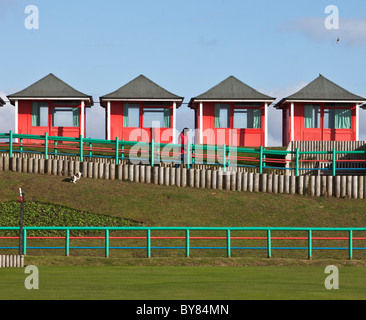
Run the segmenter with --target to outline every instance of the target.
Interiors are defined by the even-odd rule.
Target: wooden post
[[[134,165],[130,164],[129,167],[129,181],[133,182],[134,180]]]
[[[261,177],[261,191],[265,193],[267,192],[267,174],[262,174]]]
[[[159,167],[153,167],[153,181],[155,185],[158,185],[159,181]]]
[[[333,180],[334,176],[328,176],[327,187],[327,193],[328,197],[332,197],[333,195]]]
[[[176,184],[176,174],[177,168],[173,167],[171,168],[170,169],[170,179],[169,183],[172,187],[173,186]]]
[[[31,158],[26,159],[28,160],[28,173],[33,173],[33,168],[34,160],[35,159]],[[56,172],[55,176],[57,173],[57,167],[56,170]]]
[[[109,176],[110,180],[115,180],[116,176],[116,164],[112,163],[110,165],[110,172]]]
[[[298,178],[297,176],[298,188],[298,193],[301,195],[305,194],[304,193],[303,187],[304,185],[304,178],[303,176],[299,176]]]
[[[159,169],[159,185],[164,185],[164,170],[165,168],[160,166]]]
[[[206,188],[206,171],[207,170],[203,169],[201,170],[200,171],[200,187],[202,188]]]
[[[37,173],[44,174],[45,170],[44,172],[44,161],[46,160],[42,159],[38,159],[39,161],[39,165],[38,169],[39,167],[39,172]]]
[[[253,192],[253,174],[251,171],[248,175],[248,190],[249,192]]]
[[[198,169],[194,169],[194,187],[199,188],[200,186],[200,170]]]
[[[242,173],[243,172],[239,171],[237,173],[237,178],[236,185],[237,191],[242,191]]]
[[[22,170],[22,158],[16,158],[16,170],[17,172],[21,172]]]
[[[134,181],[138,183],[140,180],[139,174],[140,172],[139,166],[140,167],[139,165],[134,165]]]
[[[188,172],[188,186],[191,188],[195,187],[194,186],[194,175],[195,169],[189,169]]]
[[[165,168],[164,177],[164,184],[167,186],[171,185],[170,184],[170,168],[168,167]]]
[[[244,192],[248,191],[248,173],[246,172],[243,173],[242,185],[242,189]]]
[[[260,175],[259,173],[254,173],[254,190],[252,191],[256,192],[259,192]]]
[[[272,174],[268,174],[267,181],[267,191],[268,193],[272,193],[273,191],[273,176]]]
[[[146,166],[146,183],[150,184],[151,182],[151,177],[152,167],[150,166]]]
[[[218,190],[222,190],[223,188],[223,171],[218,171],[217,176],[217,188]]]
[[[89,163],[92,165],[93,172],[92,177],[93,175],[93,179],[98,179],[99,173],[99,163],[95,162],[94,163],[92,162]]]
[[[204,170],[206,171],[205,180],[205,188],[211,189],[212,172],[212,171],[213,170]]]
[[[284,175],[280,175],[279,178],[279,191],[277,191],[281,194],[284,193],[284,183],[285,177]]]
[[[145,165],[140,165],[139,168],[140,166],[139,182],[141,183],[145,183],[146,181],[145,174],[146,170],[145,169]]]
[[[186,187],[187,185],[187,170],[186,168],[182,168],[181,171],[181,185],[182,187]]]
[[[359,176],[358,179],[359,179],[358,182],[358,196],[360,199],[364,199],[364,176]]]
[[[274,194],[275,192],[277,195],[278,191],[278,176],[279,175],[275,174],[273,176],[273,186],[272,190]]]

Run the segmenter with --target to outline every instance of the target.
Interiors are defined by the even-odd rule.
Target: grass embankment
[[[65,181],[64,177],[8,172],[0,172],[0,202],[19,201],[19,187],[21,187],[27,200],[64,206],[85,212],[89,212],[138,221],[148,226],[194,226],[251,227],[255,226],[274,227],[362,227],[366,225],[366,217],[364,213],[366,208],[366,201],[358,199],[342,199],[279,194],[236,192],[220,190],[183,188],[134,183],[117,180],[113,181],[86,179],[81,179],[76,185]]]

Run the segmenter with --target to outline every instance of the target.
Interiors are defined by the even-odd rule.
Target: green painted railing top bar
[[[341,228],[337,227],[323,228],[315,227],[313,228],[305,227],[218,227],[24,227],[23,232],[23,240],[22,247],[24,256],[27,252],[27,249],[64,249],[67,256],[69,255],[71,249],[76,249],[70,246],[70,232],[74,230],[91,231],[105,231],[105,236],[99,238],[104,239],[104,247],[77,247],[77,249],[101,249],[105,250],[105,256],[109,257],[111,249],[145,249],[149,259],[153,249],[178,249],[185,250],[186,257],[190,257],[190,249],[207,249],[226,250],[227,257],[231,257],[232,250],[238,249],[245,250],[266,250],[268,259],[272,257],[272,250],[278,250],[282,249],[291,250],[307,250],[309,259],[311,259],[313,250],[348,250],[349,255],[349,259],[353,259],[353,252],[356,250],[366,250],[366,247],[353,247],[354,240],[362,240],[366,241],[366,238],[356,238],[353,232],[366,232],[366,228]],[[65,243],[64,247],[31,247],[27,246],[27,240],[32,237],[27,237],[27,231],[54,230],[65,231]],[[142,247],[114,247],[110,246],[110,231],[146,231],[146,245]],[[226,240],[226,246],[222,247],[193,247],[190,242],[191,238],[191,232],[196,232],[199,231],[220,231],[225,232],[225,236],[220,238]],[[331,232],[343,232],[347,233],[347,237],[342,239],[348,239],[348,247],[313,247],[313,233],[318,231]],[[152,238],[152,231],[165,231],[180,231],[184,232],[185,245],[181,247],[152,247]],[[274,247],[271,240],[276,239],[271,233],[278,231],[301,231],[306,232],[306,236],[301,239],[307,241],[307,246],[301,247]],[[266,234],[265,238],[267,245],[264,247],[234,247],[231,240],[235,240],[233,233],[238,231],[262,231]],[[0,227],[0,231],[19,231],[20,227]],[[19,247],[0,247],[0,249],[19,249]],[[331,240],[328,236],[326,239]]]
[[[51,155],[61,155],[78,156],[81,162],[86,158],[98,157],[103,158],[113,158],[117,164],[120,160],[141,161],[147,162],[152,166],[162,162],[170,162],[181,163],[181,144],[156,143],[152,138],[150,142],[121,141],[118,137],[114,140],[95,139],[91,138],[85,138],[81,135],[77,138],[50,136],[46,133],[42,135],[16,134],[11,131],[8,133],[0,133],[0,139],[7,141],[0,144],[0,150],[2,146],[7,148],[0,151],[9,153],[9,157],[13,157],[13,153],[39,153],[44,155],[46,160]],[[188,169],[194,164],[213,164],[222,166],[223,170],[230,166],[258,168],[260,174],[265,169],[271,169],[294,170],[296,175],[299,176],[301,171],[318,170],[327,171],[331,171],[334,177],[337,171],[337,155],[366,155],[366,151],[358,150],[352,151],[336,150],[334,147],[332,151],[300,151],[297,147],[296,151],[291,151],[267,149],[263,147],[255,148],[236,147],[224,145],[201,145],[188,143],[185,147],[185,157],[184,161]],[[322,160],[320,161],[329,163],[327,168],[301,168],[301,163],[307,160],[300,160],[301,155],[328,155],[332,158],[326,161]],[[105,152],[113,152],[113,155],[96,155],[93,151],[103,149],[93,147],[93,145],[110,145],[112,147],[108,150],[104,149]],[[67,149],[78,151],[74,153],[61,153],[57,151],[67,147],[58,144],[58,142],[68,142],[79,145]],[[41,140],[43,144],[34,145],[23,143],[23,139],[32,140]],[[25,151],[26,147],[38,148],[43,149],[39,152],[35,151]],[[129,150],[137,146],[140,151],[132,155]],[[366,171],[366,166],[352,168],[352,170],[357,170]],[[356,159],[357,163],[366,163],[366,160],[362,160]],[[352,162],[352,159],[342,161]],[[13,142],[16,138],[20,142]],[[247,157],[248,153],[253,157]],[[266,164],[272,162],[272,166]],[[277,164],[280,166],[273,166],[273,164]],[[140,153],[140,157],[135,155]],[[291,159],[286,158],[291,155]],[[53,152],[49,151],[53,148]]]

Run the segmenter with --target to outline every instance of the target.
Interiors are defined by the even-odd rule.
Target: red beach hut
[[[93,105],[93,98],[76,90],[61,80],[51,73],[45,77],[23,90],[8,96],[9,101],[15,108],[15,129],[14,133],[37,135],[43,135],[46,133],[51,136],[60,136],[77,138],[81,135],[85,136],[86,128],[85,121],[86,113],[86,109]]]
[[[153,138],[155,142],[166,143],[177,143],[176,120],[176,111],[181,105],[184,99],[168,91],[155,83],[143,75],[140,75],[114,92],[100,97],[100,105],[105,108],[106,116],[106,140],[113,140],[117,137],[122,140],[148,142]]]
[[[231,76],[226,79],[206,92],[190,100],[189,107],[195,111],[196,144],[215,144],[220,145],[224,144],[232,146],[249,146],[253,147],[262,146],[267,146],[268,130],[268,106],[274,102],[275,98],[270,97],[255,90],[233,76]]]
[[[348,91],[319,74],[319,77],[297,92],[279,101],[274,107],[282,110],[283,126],[283,145],[286,146],[291,141],[359,141],[359,106],[364,103],[366,99],[356,95]]]

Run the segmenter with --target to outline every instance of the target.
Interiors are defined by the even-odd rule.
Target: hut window
[[[126,127],[140,127],[140,105],[135,103],[136,104],[131,104],[125,103],[127,104],[124,104],[123,126]]]
[[[234,109],[234,128],[237,129],[257,129],[261,128],[261,110],[259,109],[246,109],[240,108],[242,109]]]
[[[320,116],[321,112],[320,111],[320,107],[317,105],[305,105],[304,110],[305,128],[320,128]]]
[[[38,103],[36,102],[32,104],[32,126],[44,127],[48,127],[48,118],[49,108],[48,103]]]
[[[171,110],[168,108],[144,108],[143,111],[143,126],[146,128],[169,128],[170,126],[170,122]]]
[[[226,104],[215,104],[215,128],[230,128],[230,105]]]
[[[349,109],[325,109],[324,112],[324,128],[329,129],[350,129],[351,127],[351,110]]]
[[[54,107],[53,109],[52,126],[55,127],[79,127],[79,108],[59,107]]]

